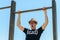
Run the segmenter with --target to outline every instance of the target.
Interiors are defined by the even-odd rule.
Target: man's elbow
[[[46,25],[48,25],[48,18],[45,22]]]
[[[48,21],[44,24],[47,26],[48,25]]]
[[[21,25],[19,24],[21,23],[17,23],[17,26]]]

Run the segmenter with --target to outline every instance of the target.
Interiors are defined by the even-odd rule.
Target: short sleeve
[[[26,28],[25,27],[23,32],[26,34],[27,34],[27,30],[29,29]]]
[[[38,30],[38,32],[42,34],[44,30],[43,30],[41,26]]]

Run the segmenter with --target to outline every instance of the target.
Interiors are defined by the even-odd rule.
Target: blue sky
[[[21,10],[21,11],[24,10],[32,9],[45,7],[52,6],[51,4],[53,3],[51,1],[53,0],[15,0],[16,2],[16,11]],[[5,10],[0,10],[0,40],[8,40],[9,33],[9,29],[10,15],[10,9],[3,9]],[[31,18],[35,18],[38,22],[38,24],[36,28],[39,29],[37,28],[41,27],[44,22],[44,12],[42,11],[37,11],[35,12],[30,12],[21,14],[21,24],[26,28],[31,29],[28,23],[28,22]],[[49,21],[49,23],[42,35],[40,39],[43,40],[53,40],[53,30],[52,26],[53,28],[52,24],[53,26],[52,21],[52,11],[53,10],[49,9],[48,8],[47,13]],[[14,40],[25,40],[25,34],[18,28],[16,24],[17,20],[17,16],[18,16],[16,13],[15,18],[16,16],[15,21],[15,27],[14,36]],[[59,18],[60,16],[60,11],[59,13],[60,8],[58,7],[60,7],[59,2],[59,0],[56,0],[57,6],[57,35],[58,39],[56,40],[60,40],[60,28],[59,30],[60,26],[59,28],[60,24],[60,20]],[[0,0],[0,7],[8,6],[12,5],[10,4],[11,2],[11,0]]]

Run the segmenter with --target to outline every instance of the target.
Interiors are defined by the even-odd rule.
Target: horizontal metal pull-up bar
[[[11,6],[8,6],[0,8],[0,10],[8,8],[11,8]]]
[[[43,8],[40,8],[36,9],[28,10],[20,11],[20,13],[31,12],[36,11],[43,10]],[[46,7],[46,9],[51,9],[53,7]],[[19,12],[14,12],[17,14]]]

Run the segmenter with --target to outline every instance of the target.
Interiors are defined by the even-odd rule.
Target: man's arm
[[[43,9],[45,17],[45,21],[43,25],[42,24],[42,28],[44,31],[47,25],[48,25],[48,21],[47,10],[45,8]]]
[[[17,25],[20,30],[24,31],[24,27],[21,25],[20,18],[21,13],[19,12],[18,11],[18,16]]]

